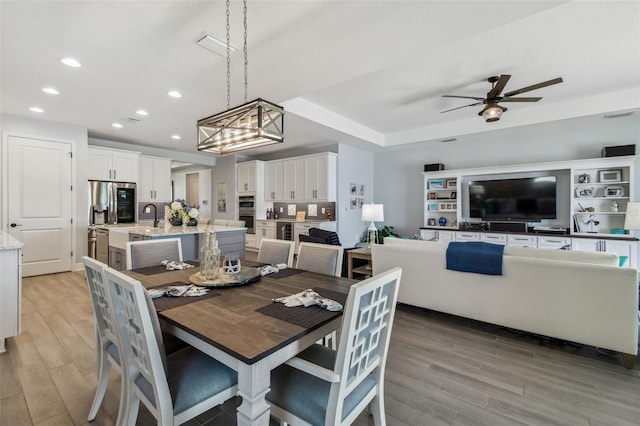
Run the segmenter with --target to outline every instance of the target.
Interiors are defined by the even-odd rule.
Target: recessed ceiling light
[[[182,96],[180,92],[176,90],[173,90],[168,92],[168,95],[174,98],[181,98]]]
[[[139,115],[146,116],[148,115],[148,112],[144,110],[140,109],[135,112]]]
[[[33,107],[29,108],[30,110],[30,111],[38,113],[42,113],[45,111],[42,108],[38,107]]]
[[[171,138],[175,140],[179,140],[182,138],[178,135],[172,135]]]
[[[117,128],[121,128],[123,127],[122,124],[115,122],[117,123],[113,123],[112,126],[113,127]]]
[[[63,58],[59,60],[64,64],[70,67],[77,68],[81,67],[82,65],[80,62],[73,58]]]
[[[59,91],[54,88],[50,87],[46,87],[42,89],[43,92],[54,95],[58,95],[59,93]]]

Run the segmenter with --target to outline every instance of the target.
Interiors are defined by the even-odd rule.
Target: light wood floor
[[[619,354],[545,340],[483,324],[445,315],[402,308],[397,310],[387,367],[385,390],[387,421],[388,425],[515,425],[640,425],[640,362],[631,370],[623,368]],[[83,272],[71,272],[23,279],[23,334],[7,340],[8,353],[0,354],[0,425],[83,425],[95,391],[96,377],[92,312]],[[102,409],[92,425],[112,425],[117,411],[119,388],[119,376],[113,373]],[[235,400],[209,412],[188,424],[235,425]],[[137,423],[143,425],[155,424],[151,415],[142,408]],[[369,416],[363,413],[356,425],[374,424]]]

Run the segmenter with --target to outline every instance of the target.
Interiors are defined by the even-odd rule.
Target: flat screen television
[[[542,177],[533,177],[495,180],[475,180],[469,182],[469,217],[490,221],[492,220],[509,221],[532,222],[556,218],[556,176],[544,176]]]

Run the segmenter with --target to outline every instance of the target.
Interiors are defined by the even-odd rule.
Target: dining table
[[[351,285],[358,282],[354,280],[290,268],[258,277],[253,282],[223,287],[210,287],[207,295],[196,297],[171,297],[163,296],[153,300],[164,331],[175,336],[238,372],[238,395],[242,397],[242,402],[237,409],[237,425],[269,425],[270,407],[265,398],[270,389],[270,377],[272,370],[340,327],[342,311],[332,312],[317,306],[287,307],[273,299],[291,295],[309,289],[315,290],[320,296],[334,300],[344,305]],[[198,268],[167,271],[163,268],[153,267],[124,272],[141,283],[147,289],[186,285],[198,280],[194,278]],[[244,260],[242,264],[243,273],[260,270],[262,264]]]

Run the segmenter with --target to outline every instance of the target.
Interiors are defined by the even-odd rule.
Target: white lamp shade
[[[626,215],[625,220],[624,229],[633,230],[640,230],[640,202],[629,202],[627,205]]]
[[[362,207],[362,213],[361,220],[364,221],[376,222],[380,222],[384,221],[383,204],[364,204]]]

